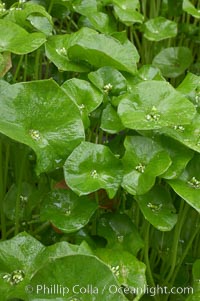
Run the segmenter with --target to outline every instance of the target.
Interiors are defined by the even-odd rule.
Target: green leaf
[[[200,106],[200,76],[190,73],[189,72],[181,83],[177,88],[176,90],[180,92],[185,95],[188,99],[192,101],[195,106],[198,107]]]
[[[172,229],[175,225],[177,221],[177,215],[175,214],[176,210],[172,203],[172,200],[170,194],[168,190],[161,186],[155,186],[153,189],[144,195],[140,196],[136,196],[136,199],[141,210],[146,220],[147,220],[156,228],[160,231],[171,231]]]
[[[159,69],[154,67],[151,65],[144,65],[139,69],[138,74],[141,79],[146,81],[147,80],[161,80],[161,81],[165,80],[161,74],[160,70]]]
[[[160,41],[164,39],[175,37],[177,34],[177,26],[176,22],[168,20],[165,18],[160,16],[155,18],[154,18],[147,21],[144,25],[144,37],[149,40],[154,41]]]
[[[46,55],[50,61],[51,61],[56,65],[59,70],[64,71],[66,71],[85,72],[89,70],[88,66],[85,65],[79,62],[75,62],[70,60],[67,54],[67,51],[71,44],[73,39],[76,35],[76,33],[73,34],[55,35],[48,38],[47,42],[45,44],[45,51]]]
[[[196,9],[194,5],[188,0],[183,0],[183,10],[194,17],[199,19],[200,17],[200,10]]]
[[[191,206],[199,212],[200,212],[200,192],[199,194],[200,186],[199,168],[200,164],[200,155],[198,154],[197,153],[189,163],[184,171],[180,176],[178,179],[168,180],[168,182],[175,192],[179,195]]]
[[[71,154],[67,159],[64,166],[64,170],[65,180],[67,184],[73,191],[79,195],[85,195],[98,190],[102,188],[106,190],[108,194],[109,198],[113,198],[116,193],[119,186],[121,182],[122,176],[122,166],[120,160],[115,157],[108,147],[101,145],[95,144],[88,142],[82,142]]]
[[[0,19],[0,52],[8,51],[17,54],[26,54],[32,52],[37,49],[42,45],[45,43],[46,39],[45,35],[42,33],[29,33],[18,25],[10,21],[4,20],[5,19]]]
[[[51,15],[49,15],[43,6],[37,4],[29,3],[31,2],[27,2],[23,4],[23,9],[19,10],[14,9],[9,11],[9,13],[5,18],[6,20],[11,21],[18,24],[20,26],[27,30],[35,31],[35,29],[36,29],[40,31],[46,35],[50,35],[52,31],[53,27],[53,23]]]
[[[85,61],[90,64],[96,67],[111,66],[117,69],[135,74],[136,70],[136,64],[139,60],[139,56],[135,47],[133,44],[122,44],[117,40],[109,36],[104,35],[97,32],[91,29],[87,28],[81,28],[76,34],[75,32],[76,37],[71,45],[68,50],[68,55],[69,59],[77,61]]]
[[[138,11],[140,8],[140,4],[138,0],[116,0],[112,1],[114,5],[114,12],[117,18],[119,18],[119,20],[127,26],[130,26],[135,23],[142,23],[144,18],[143,15],[138,12]]]
[[[160,143],[162,146],[168,153],[172,161],[172,163],[168,169],[163,175],[162,173],[162,178],[169,179],[177,178],[182,172],[185,168],[188,163],[192,158],[194,154],[192,151],[181,144],[177,141],[169,137],[163,136],[164,135],[157,137],[156,141]]]
[[[143,262],[139,261],[135,256],[128,252],[114,249],[97,249],[95,252],[96,255],[107,264],[108,264],[121,285],[123,285],[125,288],[124,292],[131,294],[135,294],[139,297],[143,296],[144,291],[136,289],[140,288],[144,288],[146,285],[146,281],[145,272],[146,268]],[[114,293],[114,286],[113,288],[112,287]]]
[[[100,124],[101,129],[102,129],[107,132],[112,134],[117,133],[123,130],[124,128],[124,127],[116,111],[112,106],[111,104],[108,104],[104,110],[102,111],[101,122],[101,126]]]
[[[172,47],[166,48],[157,54],[154,58],[152,63],[155,67],[159,68],[162,73],[164,77],[174,78],[182,74],[191,64],[193,60],[192,54],[190,49],[186,47],[180,47]]]
[[[111,249],[128,251],[132,254],[137,255],[138,251],[144,246],[144,243],[140,236],[136,227],[130,218],[126,214],[114,213],[116,214],[111,213],[107,213],[102,215],[99,219],[97,227],[97,235],[104,237],[107,241],[107,248]]]
[[[62,89],[52,80],[41,80],[32,82],[20,83],[12,85],[5,84],[5,82],[0,82],[1,99],[0,103],[1,107],[2,117],[0,121],[0,132],[9,137],[31,147],[35,152],[37,156],[37,172],[39,173],[55,169],[57,167],[62,166],[63,161],[71,152],[84,138],[84,130],[79,111],[74,102],[70,100]]]
[[[164,128],[160,130],[160,133],[163,133],[171,137],[176,140],[180,141],[181,143],[194,150],[198,152],[200,152],[200,114],[196,114],[195,116],[189,125],[185,125],[177,122],[177,124],[172,127]]]
[[[117,96],[126,92],[127,90],[127,82],[123,75],[117,70],[111,67],[103,67],[94,72],[90,72],[88,75],[89,80],[98,88],[104,93],[107,94],[111,96]]]
[[[112,33],[117,31],[117,27],[115,21],[114,23],[114,18],[102,12],[94,12],[96,13],[87,14],[87,17],[84,18],[83,16],[81,19],[81,24],[86,27],[85,25],[86,23],[88,28],[89,27],[98,31],[102,33],[108,34],[112,34]],[[80,24],[80,18],[79,20],[79,26]]]
[[[131,94],[126,94],[121,96],[121,101],[118,107],[118,113],[125,127],[133,129],[141,130],[158,129],[167,126],[171,126],[179,124],[186,124],[190,123],[193,118],[195,114],[195,108],[182,94],[177,92],[169,83],[162,81],[146,81],[135,85],[133,90]]]
[[[63,232],[68,233],[74,232],[80,229],[86,225],[98,207],[96,203],[90,199],[86,197],[79,197],[71,191],[61,190],[55,190],[46,195],[42,204],[40,215],[43,220],[48,220],[59,229]]]
[[[63,83],[62,87],[70,99],[72,99],[78,106],[82,113],[85,109],[87,114],[91,113],[93,111],[101,104],[103,100],[103,96],[102,93],[100,93],[98,89],[88,82],[88,81],[75,78],[73,78]]]
[[[60,258],[54,258],[44,265],[33,277],[30,282],[30,284],[33,288],[33,292],[31,295],[31,300],[40,300],[47,297],[44,288],[51,288],[53,284],[58,284],[61,289],[61,293],[57,292],[56,289],[51,291],[53,292],[47,296],[52,300],[72,300],[76,299],[84,301],[90,301],[94,300],[99,301],[105,300],[112,301],[121,301],[126,300],[120,292],[118,283],[110,268],[96,257],[82,254],[75,254]],[[115,294],[111,294],[109,289],[112,285],[118,290]]]
[[[0,291],[2,300],[7,300],[13,297],[20,298],[24,299],[25,291],[25,285],[27,285],[31,276],[36,268],[34,264],[36,258],[39,253],[43,251],[44,247],[41,243],[29,235],[25,233],[20,233],[15,237],[11,239],[0,243]]]
[[[87,16],[96,12],[97,12],[97,4],[96,0],[73,0],[72,2],[72,6],[74,11],[79,13],[79,14]]]
[[[156,177],[160,175],[166,171],[169,167],[171,163],[170,157],[166,151],[159,145],[151,139],[146,137],[138,136],[127,136],[124,143],[126,151],[124,156],[122,160],[124,167],[124,175],[122,183],[122,187],[131,194],[136,195],[144,194],[150,190],[153,186],[155,182]]]

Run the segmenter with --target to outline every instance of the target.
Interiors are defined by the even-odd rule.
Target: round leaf
[[[46,298],[47,295],[43,288],[46,287],[52,287],[52,284],[57,284],[64,290],[60,293],[55,289],[47,296],[52,300],[57,300],[58,296],[62,300],[70,300],[77,299],[83,301],[93,301],[91,300],[100,301],[104,300],[113,301],[122,301],[126,300],[124,296],[121,293],[111,294],[108,289],[112,286],[119,290],[119,285],[110,268],[96,257],[82,254],[75,254],[60,258],[55,258],[42,266],[40,270],[36,272],[29,284],[33,287],[33,291],[31,295],[32,300],[38,300]],[[39,291],[38,289],[38,284],[41,284]]]
[[[104,35],[97,32],[91,29],[87,28],[82,28],[76,33],[76,37],[71,44],[68,50],[68,56],[71,60],[80,61],[78,60],[85,61],[95,67],[111,66],[117,69],[135,74],[136,70],[136,65],[139,59],[139,56],[136,49],[134,45],[129,43],[127,44],[122,44],[117,40],[109,36]]]
[[[136,227],[133,223],[131,219],[125,214],[114,213],[106,213],[99,218],[97,229],[97,235],[104,237],[107,241],[107,248],[113,248],[117,250],[124,250],[129,252],[135,255],[137,255],[138,252],[144,245],[143,241],[140,236]]]
[[[0,52],[8,51],[17,54],[26,54],[32,52],[37,49],[43,44],[45,43],[46,39],[45,35],[42,33],[29,33],[25,30],[13,22],[2,19],[0,19]]]
[[[191,206],[199,212],[200,212],[200,175],[199,177],[200,156],[198,153],[189,163],[184,171],[180,176],[178,179],[168,180],[168,182],[175,192],[179,195]]]
[[[101,145],[94,144],[89,142],[82,142],[72,153],[67,159],[64,166],[64,171],[65,179],[67,184],[73,191],[79,195],[84,195],[98,190],[102,188],[106,190],[108,194],[109,198],[113,198],[121,182],[122,176],[122,168],[121,163],[112,153],[108,147]]]
[[[147,220],[156,228],[161,231],[171,231],[177,221],[177,216],[175,213],[176,211],[172,203],[171,197],[168,190],[167,190],[163,187],[156,186],[150,191],[144,195],[140,196],[136,196],[136,199],[141,210],[146,220]]]
[[[114,249],[105,249],[101,248],[96,250],[96,255],[102,260],[109,265],[111,269],[117,278],[120,284],[124,286],[125,288],[124,292],[131,294],[135,294],[136,293],[138,297],[143,295],[144,292],[140,290],[137,291],[138,288],[143,288],[146,286],[145,267],[144,263],[139,261],[137,258],[128,252]]]
[[[190,123],[194,116],[196,112],[195,108],[191,102],[186,99],[182,94],[177,92],[169,83],[162,81],[146,81],[135,85],[134,91],[130,94],[126,94],[121,96],[121,101],[118,107],[118,113],[125,127],[133,129],[141,130],[156,129],[167,126],[171,126],[179,124],[186,124]]]
[[[179,141],[188,147],[200,153],[200,114],[196,114],[191,123],[192,124],[186,125],[181,125],[183,124],[177,122],[173,127],[163,128],[161,131],[161,133],[163,133]]]
[[[122,159],[124,167],[124,175],[122,183],[122,187],[131,194],[136,195],[144,194],[151,189],[155,182],[156,177],[160,175],[166,171],[169,167],[171,163],[170,157],[167,152],[163,150],[161,146],[149,138],[140,136],[131,136],[126,138],[124,143],[126,150],[125,154]]]
[[[88,114],[95,110],[101,103],[103,100],[103,95],[91,84],[87,81],[79,79],[73,78],[63,83],[62,87],[65,91],[68,96],[78,105],[81,111],[87,110],[86,111]]]
[[[31,147],[35,152],[37,156],[37,172],[40,173],[44,171],[52,170],[62,165],[63,161],[71,152],[84,138],[84,130],[78,107],[67,96],[63,90],[52,80],[41,80],[32,82],[20,83],[13,85],[9,85],[4,82],[0,82],[1,98],[0,102],[2,117],[0,121],[0,132],[13,139],[23,143]]]
[[[89,70],[88,66],[85,65],[78,62],[71,61],[68,57],[67,52],[68,47],[70,46],[71,40],[75,37],[76,33],[72,34],[58,35],[50,36],[45,44],[45,52],[48,59],[56,65],[59,70],[64,71],[66,71],[85,72]]]
[[[177,25],[175,22],[168,20],[163,17],[157,17],[147,21],[144,25],[144,37],[152,41],[158,41],[169,38],[175,37],[177,34]]]
[[[43,203],[41,209],[41,218],[51,221],[53,225],[54,225],[63,232],[68,233],[74,232],[80,229],[86,225],[89,221],[91,217],[98,207],[96,203],[90,199],[86,197],[79,197],[71,191],[61,190],[55,190],[46,195]]]
[[[112,96],[114,95],[117,96],[126,92],[127,90],[127,85],[126,80],[122,74],[117,70],[111,67],[103,67],[94,72],[89,73],[88,76],[89,80],[98,88],[103,92]]]
[[[115,0],[113,1],[114,5],[114,11],[117,18],[123,23],[128,26],[130,26],[134,23],[142,23],[144,18],[142,14],[139,13],[139,11],[140,5],[138,0]]]
[[[156,67],[160,69],[164,77],[174,78],[182,74],[191,64],[193,60],[192,54],[190,49],[186,47],[169,47],[171,48],[166,48],[156,55],[153,60],[152,64]]]

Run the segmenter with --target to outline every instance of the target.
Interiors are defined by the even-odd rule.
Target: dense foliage
[[[200,26],[200,0],[45,0],[19,1],[7,0],[5,4],[0,1],[0,111],[0,215],[1,219],[0,266],[0,300],[23,300],[27,301],[48,300],[88,300],[195,301],[200,298],[200,119]]]

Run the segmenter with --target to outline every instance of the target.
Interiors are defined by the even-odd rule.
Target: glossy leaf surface
[[[0,86],[1,92],[1,107],[2,117],[0,121],[0,132],[9,137],[30,146],[35,152],[37,156],[37,172],[40,173],[44,171],[51,170],[59,166],[67,156],[84,138],[84,130],[79,111],[74,102],[70,100],[62,89],[52,80],[44,80],[24,83],[20,83],[13,85],[6,84],[2,81]]]
[[[168,20],[163,17],[157,17],[147,21],[144,25],[144,37],[152,41],[158,41],[169,38],[175,37],[177,33],[177,25],[175,22]]]
[[[146,81],[135,85],[132,93],[121,96],[121,101],[118,108],[118,113],[125,127],[133,129],[141,130],[156,129],[166,126],[171,126],[181,124],[186,124],[190,123],[195,114],[195,108],[183,95],[179,93],[171,86],[167,82],[161,81]]]
[[[140,5],[138,0],[115,0],[113,1],[114,5],[114,11],[117,18],[123,23],[128,26],[132,25],[134,23],[142,23],[144,18],[142,14],[138,11],[138,9]]]
[[[137,196],[136,199],[141,210],[145,218],[146,219],[156,228],[161,231],[169,231],[173,228],[177,221],[177,215],[175,214],[176,210],[172,203],[172,200],[169,191],[163,187],[155,186],[153,189],[144,195],[140,196]]]
[[[154,57],[153,62],[152,62],[155,67],[159,68],[162,73],[164,77],[174,78],[182,74],[191,64],[193,60],[192,54],[189,48],[185,47],[168,47],[170,48],[166,48],[159,53]]]
[[[170,157],[166,151],[159,145],[149,138],[144,137],[140,136],[127,136],[124,143],[126,151],[124,156],[122,159],[124,167],[124,175],[122,185],[123,188],[131,194],[136,195],[144,194],[151,189],[155,182],[156,177],[160,175],[166,171],[169,167],[171,163]]]
[[[200,17],[200,11],[196,8],[195,7],[191,1],[187,0],[183,0],[183,10],[194,17],[199,19]]]
[[[111,66],[119,70],[125,71],[129,72],[133,74],[136,72],[136,63],[138,62],[139,58],[136,48],[131,44],[122,44],[117,40],[111,37],[109,37],[103,34],[100,34],[93,30],[88,28],[82,28],[76,33],[72,43],[68,50],[68,56],[71,60],[80,61],[85,61],[91,65],[96,67]]]
[[[121,131],[125,128],[124,127],[119,117],[119,116],[116,111],[112,106],[113,105],[108,104],[104,110],[103,110],[101,119],[101,123],[100,127],[105,131],[109,133],[116,133]]]
[[[109,213],[102,215],[100,219],[98,224],[97,231],[98,235],[104,237],[107,241],[107,246],[110,250],[110,248],[114,248],[118,250],[124,250],[129,252],[135,255],[137,255],[138,251],[143,247],[144,243],[139,234],[136,227],[132,221],[126,214],[122,214],[116,213],[114,214]]]
[[[194,157],[189,163],[184,171],[180,176],[178,179],[170,180],[168,182],[175,192],[179,195],[191,206],[199,212],[200,212],[200,179],[199,175],[200,175],[199,171],[200,163],[200,155],[198,154],[194,156]]]
[[[72,153],[67,159],[64,166],[64,170],[65,180],[67,184],[73,191],[79,195],[84,195],[98,190],[102,188],[106,190],[110,198],[113,198],[121,182],[122,176],[122,166],[120,161],[113,154],[108,147],[101,145],[95,144],[88,142],[82,142]]]
[[[74,232],[80,229],[84,226],[89,222],[90,218],[97,209],[97,205],[95,201],[90,199],[86,197],[79,197],[71,191],[63,190],[55,190],[46,195],[42,204],[41,211],[41,219],[48,220],[59,229],[63,232],[68,233]]]
[[[45,35],[42,33],[33,32],[35,33],[29,33],[24,29],[18,25],[10,21],[0,19],[0,52],[8,51],[17,54],[26,54],[32,52],[37,49],[42,45],[45,43],[46,39]]]

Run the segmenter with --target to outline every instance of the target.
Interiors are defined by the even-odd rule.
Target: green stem
[[[23,155],[21,162],[20,170],[19,171],[19,175],[17,181],[17,194],[15,210],[15,235],[17,235],[19,231],[20,225],[20,199],[22,184],[22,182],[24,170],[26,158],[26,151]]]
[[[13,81],[16,82],[17,78],[19,74],[19,73],[22,63],[24,56],[25,55],[21,55],[18,62],[15,73],[13,77]]]
[[[41,79],[40,78],[39,76],[40,72],[40,49],[37,49],[35,57],[35,59],[34,72],[35,80]]]
[[[172,278],[171,282],[172,286],[174,282],[181,267],[183,262],[189,251],[196,236],[199,232],[200,228],[200,222],[197,226],[190,239],[188,242],[188,243],[177,266],[175,270]]]
[[[170,280],[173,276],[176,266],[177,256],[179,241],[181,231],[186,215],[188,211],[189,207],[185,202],[186,201],[182,200],[181,203],[179,212],[178,221],[175,227],[175,233],[174,231],[173,241],[171,249],[170,265],[170,269],[166,278],[165,279],[165,283],[168,284]]]
[[[150,227],[150,223],[147,222],[146,225],[145,241],[144,254],[144,258],[146,266],[147,274],[149,282],[149,284],[150,286],[155,288],[156,287],[155,284],[151,269],[149,258],[149,237]],[[157,301],[159,300],[159,298],[156,294],[154,297],[154,299]]]
[[[1,167],[0,174],[0,209],[1,227],[1,238],[3,241],[6,237],[6,220],[4,212],[4,188],[3,171],[3,144],[1,140],[0,143],[0,169]]]
[[[54,4],[54,0],[51,0],[49,5],[48,12],[50,14]]]

